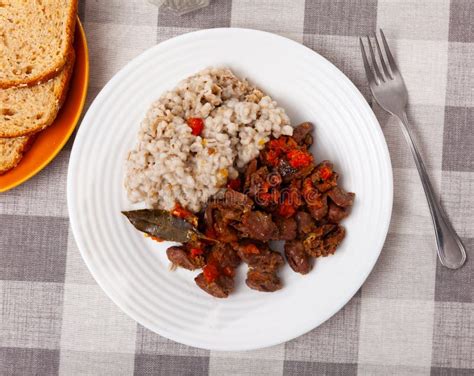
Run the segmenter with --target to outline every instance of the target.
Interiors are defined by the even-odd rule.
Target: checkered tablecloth
[[[94,281],[80,256],[69,225],[66,200],[66,173],[73,139],[49,166],[22,186],[0,195],[0,375],[264,375],[474,375],[474,0],[212,0],[209,7],[182,17],[161,11],[144,0],[80,0],[79,10],[89,41],[91,75],[88,104],[114,74],[131,59],[156,43],[196,29],[234,26],[265,30],[286,36],[304,44],[330,60],[350,78],[373,106],[389,145],[394,171],[395,194],[392,220],[387,240],[379,260],[367,281],[353,299],[335,316],[309,333],[285,344],[257,351],[226,353],[196,349],[173,342],[143,328],[119,310]],[[408,87],[410,96],[409,116],[435,187],[455,227],[463,239],[470,257],[463,269],[455,271],[444,269],[437,260],[431,219],[414,163],[396,122],[372,103],[363,70],[358,37],[372,32],[379,27],[383,27]]]

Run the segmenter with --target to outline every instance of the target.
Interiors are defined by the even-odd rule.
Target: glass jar
[[[181,15],[203,8],[209,5],[210,0],[149,0],[149,2],[161,7],[159,9],[166,9]]]

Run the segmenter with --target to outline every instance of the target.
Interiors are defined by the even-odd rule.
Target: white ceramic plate
[[[107,84],[94,101],[83,121],[73,147],[68,174],[68,205],[73,232],[84,260],[97,281],[111,299],[125,312],[142,325],[170,339],[196,347],[221,350],[240,350],[261,348],[290,340],[318,326],[342,308],[358,290],[374,266],[383,245],[390,220],[392,204],[392,171],[387,146],[376,118],[361,94],[345,75],[317,53],[295,42],[273,34],[245,29],[215,29],[194,32],[171,39],[150,49],[132,61]],[[195,273],[184,270],[169,271],[165,250],[169,244],[159,244],[145,238],[129,224],[120,211],[130,209],[123,187],[123,162],[127,152],[135,144],[138,127],[149,105],[164,91],[172,88],[182,79],[208,66],[228,66],[242,77],[246,77],[267,92],[285,108],[293,122],[310,121],[316,125],[314,152],[317,160],[331,159],[342,176],[342,186],[358,195],[351,216],[343,222],[347,229],[347,237],[334,256],[317,260],[312,272],[305,276],[293,273],[287,265],[281,273],[285,288],[275,293],[264,293],[251,290],[245,286],[245,266],[241,267],[236,281],[237,289],[229,298],[220,300],[207,295],[193,283]]]

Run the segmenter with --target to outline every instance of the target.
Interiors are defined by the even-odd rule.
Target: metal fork
[[[462,266],[466,259],[466,252],[461,240],[450,223],[444,211],[436,198],[425,167],[424,163],[412,136],[406,113],[406,108],[408,100],[408,94],[405,84],[389,48],[383,31],[379,29],[386,57],[383,54],[376,33],[373,34],[376,50],[375,54],[370,37],[366,36],[370,53],[372,67],[369,63],[363,41],[359,38],[364,65],[370,89],[374,98],[384,110],[399,118],[402,132],[409,146],[415,161],[428,203],[434,226],[438,256],[442,265],[452,269],[456,269]],[[380,64],[380,66],[376,57],[377,52]]]

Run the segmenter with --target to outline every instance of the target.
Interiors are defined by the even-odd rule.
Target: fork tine
[[[384,82],[385,80],[379,69],[375,56],[370,38],[371,37],[367,36],[368,43],[371,57],[372,65],[375,72],[375,74],[379,80]]]
[[[382,43],[383,41],[384,48],[390,67],[393,74],[394,75],[399,73],[397,66],[393,57],[390,50],[384,34],[382,29],[380,29],[380,33],[382,38]]]
[[[374,33],[374,37],[376,46],[381,63],[385,76],[388,79],[393,79],[393,78],[389,71],[385,62],[385,59],[382,53],[378,39],[378,38],[375,32]]]
[[[365,70],[367,78],[369,82],[369,85],[373,83],[372,82],[376,83],[376,81],[368,61],[364,46],[362,40],[362,38],[359,38],[361,51],[364,65]]]

